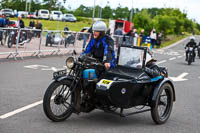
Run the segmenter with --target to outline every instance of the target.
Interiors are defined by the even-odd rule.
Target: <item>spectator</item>
[[[157,40],[156,36],[157,38],[156,34],[156,30],[153,28],[150,34],[151,41],[152,47],[153,49],[156,43],[156,38]]]
[[[16,26],[16,27],[20,28],[24,28],[25,27],[24,22],[21,18],[21,16],[18,16],[18,20]]]
[[[41,30],[41,31],[36,32],[39,33],[37,35],[39,39],[40,37],[40,35],[42,31],[42,25],[43,26],[41,22],[38,20],[37,19],[36,29]]]
[[[3,14],[1,19],[0,17],[0,27],[5,27],[6,25],[6,20]]]
[[[114,35],[123,35],[123,31],[122,28],[124,27],[121,26],[117,26],[119,27],[115,30]]]
[[[134,28],[133,31],[133,37],[138,37],[137,31],[138,30]]]
[[[68,35],[68,32],[66,31],[69,31],[69,27],[66,25],[64,28],[64,35]]]
[[[29,27],[33,28],[34,26],[35,28],[35,21],[34,20],[30,20]]]
[[[157,48],[160,48],[162,39],[162,33],[160,31],[157,35],[157,38],[156,42]]]
[[[145,37],[144,33],[144,29],[142,29],[139,36],[140,36],[141,40],[140,41],[140,46],[142,46],[142,44],[144,41],[144,35]]]

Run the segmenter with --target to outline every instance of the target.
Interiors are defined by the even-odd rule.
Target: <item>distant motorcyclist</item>
[[[192,47],[193,49],[193,55],[194,53],[193,61],[195,61],[195,55],[196,57],[195,49],[197,46],[195,41],[195,37],[193,35],[191,38],[190,36],[190,41],[187,43],[185,47],[186,51],[186,60],[185,58],[186,62],[188,59],[188,57],[189,49],[187,48]]]
[[[87,46],[85,51],[81,54],[83,55],[86,54],[90,54],[99,61],[103,62],[106,69],[113,68],[114,66],[114,43],[113,39],[105,34],[105,33],[107,29],[106,24],[102,21],[98,21],[94,23],[92,28],[93,32],[93,36]]]

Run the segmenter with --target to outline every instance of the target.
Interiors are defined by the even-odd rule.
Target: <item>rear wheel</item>
[[[43,101],[43,108],[46,115],[50,120],[57,122],[62,121],[66,119],[71,115],[73,111],[74,101],[74,94],[70,89],[71,82],[68,80],[64,80],[60,81],[54,81],[47,89],[44,96]]]
[[[165,83],[160,89],[155,102],[151,108],[151,114],[153,121],[157,124],[161,124],[165,123],[168,119],[171,113],[171,112],[173,105],[173,92],[172,87],[169,83]]]

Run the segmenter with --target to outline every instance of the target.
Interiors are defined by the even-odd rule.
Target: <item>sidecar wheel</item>
[[[168,119],[171,113],[171,112],[173,105],[173,92],[172,87],[169,83],[165,83],[160,89],[157,97],[155,102],[151,108],[151,114],[153,121],[157,124],[161,124],[165,123]]]
[[[61,81],[54,81],[47,89],[44,96],[43,101],[43,108],[46,115],[50,120],[57,122],[62,121],[66,119],[72,114],[73,110],[74,92],[73,94],[69,88],[71,84],[71,82],[67,80],[63,81],[63,80]]]

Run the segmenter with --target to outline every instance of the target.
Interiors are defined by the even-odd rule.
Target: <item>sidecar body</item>
[[[175,100],[175,92],[173,84],[167,77],[166,72],[162,72],[163,68],[156,65],[158,70],[160,74],[156,76],[146,72],[145,69],[147,66],[150,70],[153,67],[146,64],[151,60],[151,55],[147,47],[121,46],[118,50],[118,54],[116,66],[114,69],[108,71],[102,76],[100,81],[96,84],[96,96],[98,100],[102,105],[113,106],[117,108],[126,109],[138,106],[144,106],[151,107],[147,111],[151,110],[154,121],[159,124],[164,123],[168,119],[171,112],[173,103]],[[163,106],[164,111],[163,114],[158,114],[160,113],[159,108]]]

